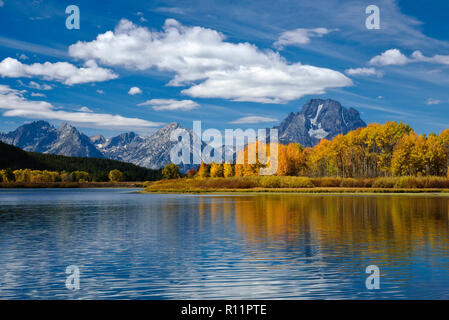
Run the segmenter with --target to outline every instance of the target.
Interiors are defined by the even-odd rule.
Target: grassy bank
[[[38,183],[16,182],[12,182],[8,183],[4,182],[0,184],[0,188],[144,188],[150,184],[146,182],[60,182]]]
[[[185,178],[181,179],[161,180],[153,183],[145,188],[145,192],[168,193],[199,193],[222,192],[290,192],[313,193],[394,193],[449,192],[449,179],[440,177],[403,177],[381,178],[366,179],[338,178],[318,178],[296,177],[258,176],[252,176],[250,177],[216,178],[190,179]]]

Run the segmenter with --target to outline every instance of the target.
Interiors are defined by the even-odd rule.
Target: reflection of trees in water
[[[371,256],[382,253],[389,256],[407,254],[418,248],[426,246],[441,246],[445,250],[449,249],[448,242],[448,199],[440,197],[400,196],[326,196],[269,195],[249,197],[244,201],[235,200],[235,212],[238,231],[243,234],[251,243],[284,241],[289,245],[302,247],[303,252],[306,256],[325,248],[332,252],[359,252],[365,256]]]

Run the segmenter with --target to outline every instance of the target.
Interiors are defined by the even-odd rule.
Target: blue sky
[[[44,119],[56,125],[66,121],[88,134],[101,133],[108,136],[127,131],[150,134],[165,124],[176,121],[191,129],[193,120],[202,120],[204,128],[262,128],[274,126],[292,111],[298,111],[309,98],[331,98],[360,111],[367,123],[392,120],[408,122],[419,133],[439,132],[449,126],[449,27],[447,21],[448,1],[383,1],[244,1],[75,1],[28,1],[0,0],[0,131],[6,132],[34,119]],[[367,30],[365,8],[372,3],[380,8],[380,30]],[[65,8],[72,3],[80,8],[80,30],[67,29]]]

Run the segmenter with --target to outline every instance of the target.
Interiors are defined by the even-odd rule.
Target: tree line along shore
[[[181,193],[226,192],[291,192],[314,193],[330,193],[334,192],[355,193],[411,193],[424,192],[449,193],[449,179],[442,177],[390,177],[368,178],[320,178],[298,177],[276,176],[248,176],[246,177],[210,178],[189,178],[165,179],[150,183],[145,187],[145,192],[158,193],[168,193],[172,192]]]
[[[278,162],[276,176],[259,176],[260,168],[270,165],[261,163],[258,159],[249,163],[251,148],[258,155],[260,144],[249,145],[237,155],[240,164],[218,163],[202,164],[195,170],[190,170],[184,175],[180,174],[176,165],[172,164],[167,165],[162,172],[164,179],[148,186],[145,191],[152,192],[196,192],[208,192],[218,190],[239,190],[268,191],[292,189],[301,189],[305,193],[308,189],[312,192],[332,192],[336,190],[352,192],[401,192],[408,191],[415,192],[419,189],[433,190],[444,193],[449,187],[448,171],[449,165],[449,128],[439,134],[417,135],[409,125],[398,122],[388,122],[382,125],[376,123],[350,132],[345,135],[339,135],[331,140],[322,139],[316,146],[305,148],[298,143],[278,144]],[[270,144],[265,146],[268,158],[270,151]]]
[[[184,174],[180,173],[178,166],[169,163],[163,170],[151,170],[115,160],[68,157],[26,152],[15,147],[0,143],[0,149],[7,149],[8,159],[0,158],[0,168],[5,167],[5,161],[10,166],[0,172],[0,185],[26,184],[79,185],[84,186],[90,183],[109,183],[140,182],[146,181],[145,186],[147,192],[207,192],[221,190],[284,191],[288,189],[292,190],[320,192],[339,190],[362,192],[393,190],[400,192],[407,190],[415,191],[421,189],[445,192],[449,187],[448,171],[449,165],[449,128],[439,134],[417,135],[409,125],[398,122],[388,122],[382,125],[375,123],[336,137],[331,140],[322,139],[316,146],[304,148],[299,143],[277,144],[278,162],[276,174],[272,176],[260,176],[260,169],[270,165],[256,157],[257,161],[248,161],[254,149],[258,156],[260,144],[249,144],[237,154],[238,164],[222,163],[204,163]],[[271,146],[267,144],[265,154],[269,160]],[[26,165],[30,165],[25,169],[21,169]]]
[[[145,187],[151,182],[141,182],[125,181],[125,175],[120,170],[114,169],[108,172],[108,181],[93,181],[90,173],[84,171],[62,172],[43,170],[20,169],[16,170],[8,169],[4,169],[0,171],[0,187],[5,188],[88,188],[125,187],[130,188]]]

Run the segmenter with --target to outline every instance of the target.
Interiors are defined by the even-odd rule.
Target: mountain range
[[[80,132],[74,127],[66,123],[57,128],[45,121],[37,121],[23,125],[10,133],[0,133],[0,141],[16,146],[26,151],[71,156],[113,159],[131,163],[152,169],[159,169],[170,162],[170,151],[177,142],[170,141],[170,134],[181,126],[177,123],[171,123],[160,129],[150,137],[140,136],[133,132],[124,133],[111,138],[106,138],[100,135],[89,137]],[[300,143],[304,146],[311,147],[324,138],[330,139],[339,134],[344,134],[357,128],[366,126],[365,122],[361,119],[358,111],[352,108],[347,109],[338,102],[333,100],[312,99],[305,104],[300,112],[292,112],[277,126],[280,142],[287,144],[291,142]],[[195,166],[186,165],[180,168],[184,171]],[[193,133],[190,129],[186,129],[192,139]]]

